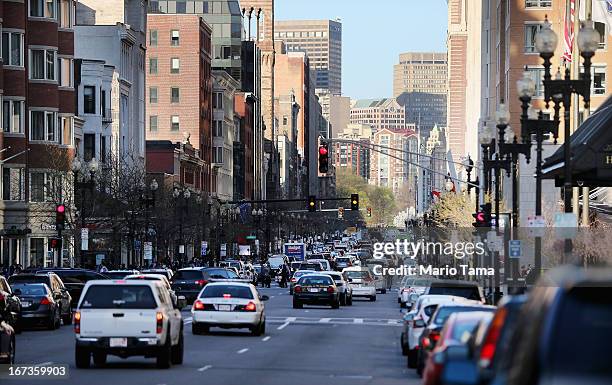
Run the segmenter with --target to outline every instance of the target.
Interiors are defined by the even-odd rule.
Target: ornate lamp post
[[[145,218],[146,216],[145,225],[145,242],[150,242],[150,235],[156,234],[154,230],[150,229],[150,223],[151,209],[155,207],[156,190],[157,192],[159,185],[155,178],[153,179],[148,187],[149,187],[150,195],[148,195],[146,189],[146,185],[141,187],[142,193],[141,200],[145,207]],[[151,263],[155,262],[152,259],[150,262]],[[152,243],[155,244],[155,242]]]
[[[77,196],[79,196],[79,203],[78,208],[80,220],[80,228],[85,228],[86,218],[84,206],[87,190],[92,197],[95,186],[95,176],[99,168],[99,164],[96,158],[92,158],[86,165],[89,172],[89,179],[84,172],[82,178],[81,176],[83,164],[79,158],[75,157],[72,163],[71,168],[73,172],[74,193],[75,201]],[[79,241],[74,249],[79,251],[79,263],[82,267],[84,262],[80,247],[80,231],[77,231],[77,236],[79,237]]]
[[[471,174],[474,168],[474,163],[469,154],[464,165],[467,175],[467,191],[469,196],[472,188],[474,188],[476,193],[475,202],[475,209],[477,212],[479,207],[480,191],[480,183],[478,175],[475,180],[471,180]]]
[[[190,190],[186,188],[181,191],[177,186],[173,190],[173,196],[175,200],[175,209],[179,208],[180,213],[179,232],[178,253],[181,265],[186,262],[185,244],[183,230],[184,217],[188,207],[188,203],[191,196]],[[181,206],[178,202],[182,194],[183,197]]]

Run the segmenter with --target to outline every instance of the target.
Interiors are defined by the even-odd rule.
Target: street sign
[[[185,252],[185,245],[179,245],[179,254],[184,254]]]
[[[138,251],[141,249],[141,241],[139,240],[134,240],[134,248],[137,252]]]
[[[509,243],[509,257],[512,258],[519,258],[523,255],[522,254],[521,240],[510,240]]]
[[[245,239],[250,240],[254,240],[256,239],[256,235],[249,235],[245,237],[247,238]]]
[[[153,247],[152,242],[145,242],[144,245],[144,257],[142,257],[146,260],[152,260],[153,251]]]
[[[227,253],[227,245],[224,243],[220,245],[220,255],[221,257],[225,257]]]
[[[82,251],[86,251],[88,250],[89,236],[89,229],[87,228],[81,228],[81,249]]]
[[[239,255],[244,256],[249,256],[251,255],[250,246],[251,245],[239,245]]]
[[[207,249],[208,245],[207,241],[202,241],[201,244],[201,256],[205,256],[207,252]]]
[[[105,254],[96,254],[96,265],[98,265],[99,266],[105,258]]]

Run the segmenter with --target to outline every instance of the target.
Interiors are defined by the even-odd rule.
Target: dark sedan
[[[43,283],[36,283],[32,284],[14,284],[12,287],[16,295],[20,298],[22,306],[22,321],[24,324],[39,325],[45,326],[51,330],[59,328],[61,324],[61,312],[59,302],[55,300],[49,287]]]
[[[14,290],[14,285],[30,283],[43,283],[47,285],[51,292],[52,299],[57,305],[59,309],[59,314],[65,325],[72,324],[72,311],[71,304],[72,298],[68,290],[58,275],[52,272],[44,272],[46,273],[28,274],[20,274],[9,277],[8,282]]]
[[[192,303],[197,297],[201,289],[208,283],[223,280],[240,280],[240,277],[234,272],[228,269],[220,268],[185,268],[177,271],[173,276],[171,282],[171,286],[177,296],[184,296],[189,303]]]
[[[335,309],[340,308],[340,301],[339,292],[333,279],[328,275],[309,274],[301,277],[296,284],[293,290],[293,308],[302,308],[304,304],[310,304],[315,305],[319,304],[328,305]]]

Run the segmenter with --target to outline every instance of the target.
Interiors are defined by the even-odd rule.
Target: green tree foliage
[[[348,197],[354,193],[359,194],[360,200],[360,209],[364,210],[368,207],[372,207],[372,217],[367,217],[364,211],[363,216],[369,224],[390,223],[398,211],[395,198],[392,190],[388,188],[369,185],[365,179],[352,173],[348,170],[338,169],[336,173],[336,186],[337,196],[342,197]]]

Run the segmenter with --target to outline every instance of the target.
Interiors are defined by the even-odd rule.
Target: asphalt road
[[[287,385],[307,385],[420,384],[414,370],[407,369],[399,345],[400,328],[399,323],[400,314],[395,291],[378,295],[378,301],[355,300],[352,306],[336,309],[306,306],[302,309],[293,309],[288,289],[272,288],[259,290],[271,298],[266,304],[267,326],[266,336],[252,337],[247,331],[212,329],[210,335],[191,335],[189,311],[184,311],[185,326],[185,355],[183,365],[176,365],[168,370],[156,369],[154,360],[137,357],[126,359],[109,356],[107,365],[101,368],[79,369],[74,368],[74,338],[71,326],[63,326],[57,331],[27,330],[17,337],[17,363],[22,364],[51,365],[69,364],[69,380],[45,380],[44,384],[109,385],[178,385],[199,383],[214,385]],[[2,380],[3,385],[17,384],[29,385],[33,380]]]

